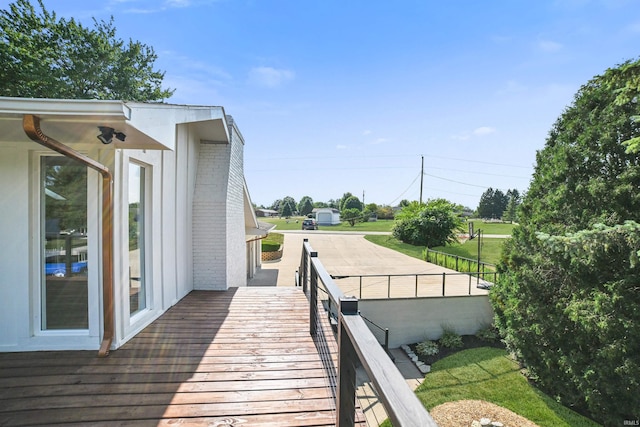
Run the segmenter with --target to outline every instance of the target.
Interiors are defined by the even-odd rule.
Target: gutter
[[[112,187],[113,181],[112,175],[107,167],[96,161],[45,135],[40,128],[40,118],[32,114],[25,114],[23,118],[23,128],[28,137],[35,142],[40,144],[69,158],[76,160],[101,174],[102,178],[102,240],[103,244],[102,251],[103,281],[103,312],[104,316],[103,329],[103,337],[98,356],[103,357],[108,356],[114,336],[114,317],[113,290],[114,286],[113,271],[113,191]]]

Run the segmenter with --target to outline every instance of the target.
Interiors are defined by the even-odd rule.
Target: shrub
[[[403,242],[418,246],[442,246],[448,243],[457,242],[457,235],[462,229],[462,221],[458,207],[445,199],[436,199],[423,203],[413,202],[403,208],[396,216],[392,232],[394,237]]]
[[[435,355],[439,353],[439,349],[438,344],[430,340],[426,340],[416,345],[416,351],[419,355],[424,356],[431,356]]]
[[[462,337],[458,334],[452,329],[448,328],[444,328],[443,333],[439,341],[442,346],[448,348],[459,348],[463,347]]]
[[[489,342],[491,343],[495,342],[499,339],[499,335],[497,329],[494,325],[488,325],[484,327],[479,329],[475,334],[476,337],[483,341]]]
[[[265,252],[273,252],[278,251],[281,245],[279,243],[275,243],[263,242],[262,245],[262,251]]]

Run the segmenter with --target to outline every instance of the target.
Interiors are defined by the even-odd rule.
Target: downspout
[[[102,240],[103,244],[102,251],[103,277],[103,310],[104,314],[103,337],[98,356],[103,357],[108,356],[114,334],[113,273],[113,207],[112,186],[113,180],[112,175],[108,168],[100,163],[68,147],[44,134],[40,128],[40,117],[28,114],[23,116],[23,129],[30,139],[69,158],[76,160],[100,173],[102,177]]]

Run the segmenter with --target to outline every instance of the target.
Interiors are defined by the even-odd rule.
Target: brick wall
[[[230,144],[222,144],[200,143],[193,203],[193,261],[194,289],[209,290],[225,290],[231,287],[246,286],[246,250],[244,216],[244,200],[243,149],[244,145],[241,134],[237,130],[231,117],[226,116],[229,124]]]

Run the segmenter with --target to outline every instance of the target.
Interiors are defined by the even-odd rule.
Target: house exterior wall
[[[193,253],[194,289],[203,290],[225,290],[229,287],[246,286],[247,269],[244,215],[243,170],[243,140],[236,128],[230,123],[232,131],[230,144],[221,144],[201,143],[199,153],[193,205]]]
[[[228,253],[235,255],[227,258],[227,287],[239,287],[247,285],[247,268],[246,249],[245,218],[244,211],[245,207],[244,178],[244,161],[243,157],[244,141],[232,118],[227,116],[231,140],[228,146],[229,154],[229,172],[227,196],[227,226],[226,231],[228,246]]]
[[[30,225],[29,210],[29,161],[28,152],[14,147],[0,147],[0,200],[5,202],[0,204],[0,258],[3,272],[0,276],[0,326],[0,351],[7,351],[20,344],[29,334],[31,320],[29,314],[30,286],[30,271],[23,265],[30,259],[29,230]]]
[[[191,122],[181,106],[172,107],[162,106],[155,113],[147,111],[158,106],[144,106],[145,114],[158,116],[155,120],[180,116],[184,122],[173,125],[171,150],[118,148],[116,144],[102,145],[95,138],[95,126],[88,130],[90,138],[78,138],[74,143],[59,137],[60,128],[44,123],[57,131],[49,136],[107,167],[113,175],[114,287],[115,336],[111,347],[118,348],[194,289],[225,289],[229,286],[246,286],[247,280],[260,265],[260,241],[247,242],[244,210],[246,201],[243,172],[243,138],[231,118],[216,115],[216,107],[211,107],[211,114],[201,117],[207,109],[199,110]],[[28,140],[14,113],[11,120],[0,121],[0,245],[0,351],[63,350],[98,350],[103,332],[102,259],[102,213],[101,180],[98,173],[90,169],[87,174],[88,186],[87,216],[88,236],[89,329],[74,331],[41,331],[39,307],[42,272],[40,161],[42,155],[57,155],[50,150]],[[144,270],[148,293],[147,298],[148,308],[130,316],[129,305],[129,185],[128,174],[130,161],[144,167],[146,179],[145,250]],[[213,138],[214,144],[202,143],[203,135],[225,136],[228,131],[229,143]],[[86,126],[86,118],[79,117],[80,128]]]

